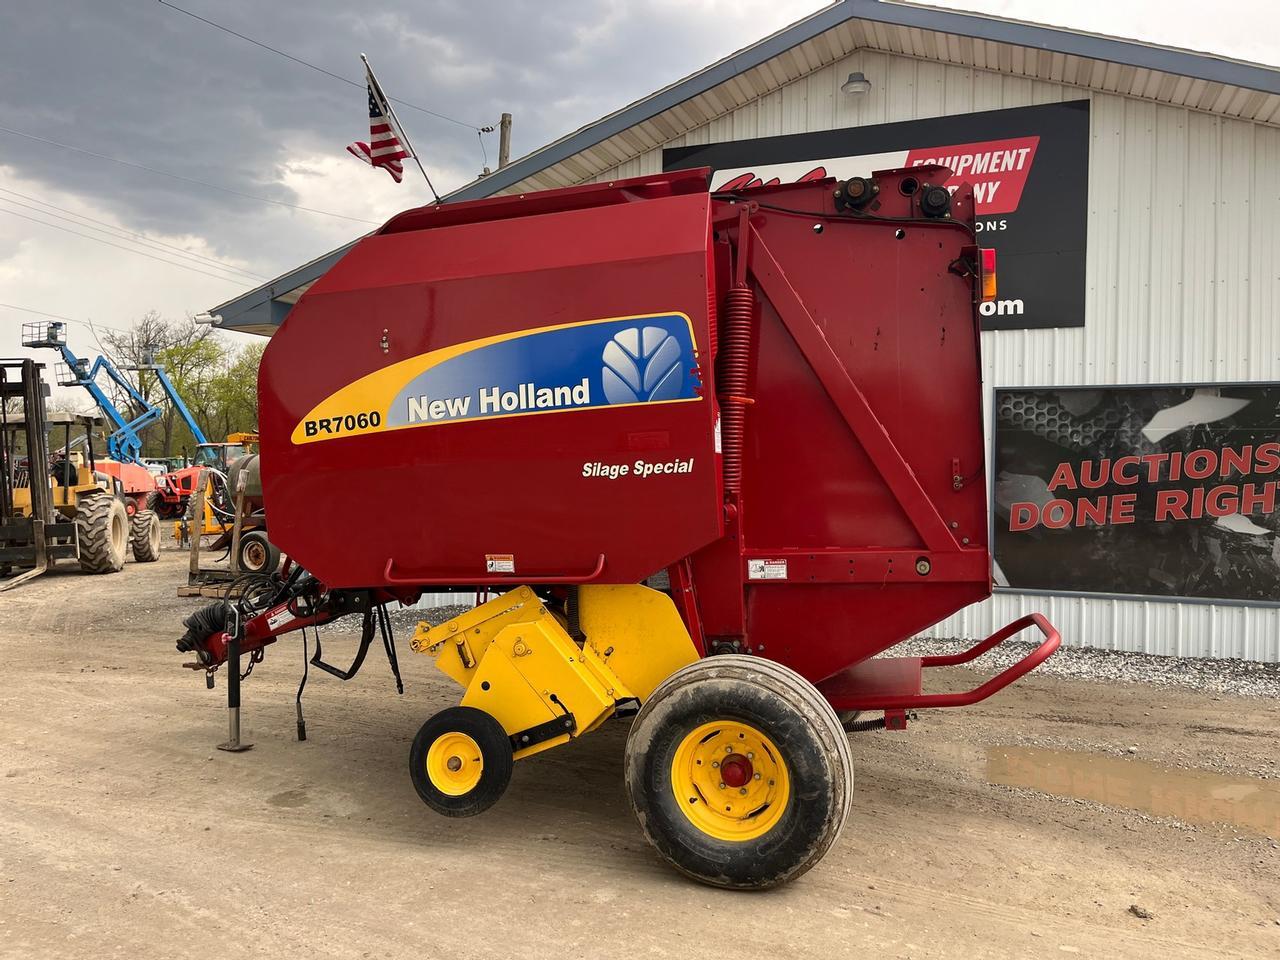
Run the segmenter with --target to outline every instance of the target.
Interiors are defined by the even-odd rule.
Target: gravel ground
[[[1280,698],[1280,665],[1236,660],[1160,656],[1138,653],[1063,646],[1036,672],[1062,678],[1094,682],[1135,683],[1183,687],[1207,692],[1262,698]],[[472,608],[468,603],[431,608],[395,610],[392,615],[397,634],[408,637],[418,621],[423,620],[435,625],[457,616]],[[972,640],[912,639],[887,652],[886,656],[921,656],[959,653],[972,647]],[[1022,658],[1037,644],[1010,640],[970,665],[981,671],[1000,672]]]
[[[472,609],[473,604],[452,604],[450,605],[427,608],[399,608],[390,610],[391,620],[397,639],[402,639],[407,643],[413,634],[417,623],[424,621],[434,626],[443,623]]]
[[[409,744],[427,716],[458,702],[458,689],[429,659],[406,650],[412,622],[444,619],[467,608],[395,611],[406,695],[397,697],[376,649],[365,672],[349,684],[313,671],[306,695],[308,741],[295,740],[300,637],[275,644],[244,686],[243,734],[255,749],[234,755],[213,748],[227,733],[225,675],[211,692],[172,649],[182,619],[207,600],[174,595],[186,575],[186,554],[166,549],[160,560],[104,578],[57,570],[0,598],[0,728],[0,960],[67,960],[121,956],[136,960],[196,960],[216,956],[345,960],[354,957],[581,958],[601,955],[601,924],[636,957],[721,958],[732,941],[736,960],[874,955],[885,960],[967,960],[1061,956],[1211,960],[1280,956],[1280,819],[1260,821],[1259,810],[1280,815],[1280,715],[1272,701],[1184,687],[1063,679],[1040,669],[989,700],[962,710],[926,710],[902,732],[874,731],[851,738],[857,780],[848,827],[822,862],[794,884],[756,897],[702,888],[668,869],[644,841],[623,788],[626,723],[610,723],[577,742],[518,763],[506,796],[480,818],[454,820],[427,812],[405,776]],[[962,668],[942,668],[928,678],[932,691],[968,690],[976,676]],[[334,631],[333,660],[348,658],[361,622],[352,616]],[[93,642],[67,642],[88,621]],[[1046,754],[1041,765],[1028,761],[1029,747]]]
[[[1192,688],[1201,691],[1261,698],[1280,698],[1280,665],[1237,660],[1160,656],[1138,653],[1063,646],[1035,672],[1052,676],[1093,682],[1138,683]],[[912,639],[892,649],[890,656],[922,656],[959,653],[973,646],[972,640]],[[1019,641],[1009,641],[975,661],[971,667],[998,673],[1021,659],[1037,644]]]

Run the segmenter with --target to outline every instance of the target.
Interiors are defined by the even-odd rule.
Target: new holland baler
[[[1034,668],[1058,647],[1058,633],[1038,614],[1013,623],[959,657],[887,658],[876,655],[991,592],[979,353],[979,302],[994,295],[994,255],[975,244],[972,190],[947,190],[945,168],[920,167],[855,178],[710,193],[705,169],[407,211],[361,241],[302,297],[271,341],[260,367],[261,468],[273,536],[293,565],[275,577],[247,581],[238,603],[216,604],[191,617],[179,646],[206,672],[231,659],[232,706],[238,708],[238,663],[284,634],[352,614],[364,616],[363,642],[353,670],[325,669],[350,677],[379,628],[395,670],[387,604],[413,602],[426,590],[490,591],[498,595],[446,624],[419,624],[410,644],[462,687],[461,702],[428,718],[410,749],[410,778],[425,804],[449,817],[481,813],[503,794],[516,761],[574,740],[613,718],[632,718],[625,756],[626,785],[642,830],[664,859],[691,877],[722,887],[761,888],[785,882],[816,864],[840,833],[851,803],[853,775],[846,729],[861,711],[884,711],[884,725],[902,729],[911,708],[972,704]],[[923,668],[965,662],[1031,626],[1044,641],[1012,668],[967,693],[922,694]]]

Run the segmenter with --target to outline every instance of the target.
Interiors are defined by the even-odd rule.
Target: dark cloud
[[[195,21],[152,0],[10,2],[0,22],[0,124],[259,195],[297,202],[298,197],[279,180],[279,166],[293,151],[340,156],[344,144],[367,135],[361,90],[330,79]],[[517,156],[750,42],[819,3],[733,3],[397,0],[363,4],[334,0],[287,3],[258,0],[175,0],[179,5],[345,76],[360,80],[359,52],[368,53],[389,93],[478,125],[495,122],[503,109],[514,113]],[[280,250],[275,225],[261,204],[0,134],[0,161],[22,176],[82,195],[136,229],[203,236],[223,254],[245,257],[264,271],[288,267],[319,250]],[[476,132],[403,108],[401,117],[443,190],[471,179],[483,162]],[[489,164],[496,165],[496,136],[488,136]]]

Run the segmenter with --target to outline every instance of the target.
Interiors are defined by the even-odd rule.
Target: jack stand
[[[240,653],[238,636],[233,636],[228,642],[226,665],[228,669],[227,679],[228,692],[229,736],[227,741],[217,745],[217,749],[228,752],[243,752],[252,748],[253,744],[242,742],[240,738]]]

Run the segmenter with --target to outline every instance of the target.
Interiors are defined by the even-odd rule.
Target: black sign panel
[[[1269,384],[997,390],[993,495],[994,549],[997,585],[1018,588],[1280,603],[1280,384]]]
[[[1084,326],[1089,120],[1089,101],[1075,101],[894,123],[667,149],[663,153],[664,170],[706,166],[714,168],[712,189],[734,188],[762,182],[791,182],[828,177],[866,176],[877,170],[936,163],[950,167],[955,175],[946,184],[953,187],[965,181],[974,185],[980,244],[998,249],[998,300],[982,305],[985,329],[1004,329]]]

